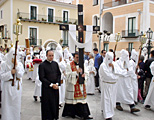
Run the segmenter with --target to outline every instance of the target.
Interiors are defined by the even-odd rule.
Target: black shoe
[[[37,101],[37,96],[32,96],[34,97],[34,101]]]
[[[149,110],[151,106],[150,105],[146,105],[145,108],[145,109]]]
[[[42,99],[40,96],[40,103]]]
[[[105,120],[112,120],[112,118],[108,118]]]
[[[136,106],[137,104],[139,103],[135,101],[134,102]]]
[[[120,110],[118,111],[123,111],[123,109],[120,105],[116,105],[116,109]]]
[[[136,108],[131,108],[131,113],[138,112],[141,110]]]
[[[89,116],[85,118],[83,119],[86,120],[92,119],[94,118]]]

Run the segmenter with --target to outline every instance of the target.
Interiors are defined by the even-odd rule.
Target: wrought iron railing
[[[139,30],[137,29],[133,29],[131,30],[122,30],[122,38],[135,38],[139,37]]]
[[[61,17],[60,17],[52,16],[54,17],[46,15],[41,15],[37,14],[35,18],[34,17],[29,14],[31,13],[27,13],[19,12],[16,14],[20,17],[18,18],[22,20],[20,21],[28,21],[32,22],[47,23],[52,23],[63,24],[61,23],[68,24],[73,24],[77,25],[78,23],[77,24],[77,19],[68,18],[68,19]]]
[[[103,9],[109,8],[117,6],[126,4],[134,2],[142,1],[144,0],[136,0],[129,2],[126,1],[128,0],[114,0],[116,1],[108,2],[103,4]]]
[[[29,38],[30,45],[37,46],[41,46],[42,44],[42,39]]]

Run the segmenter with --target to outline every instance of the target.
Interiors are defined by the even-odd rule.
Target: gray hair
[[[89,54],[93,59],[94,57],[93,53],[89,53]]]

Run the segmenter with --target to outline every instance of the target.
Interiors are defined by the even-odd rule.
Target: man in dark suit
[[[101,56],[99,57],[98,62],[99,68],[104,59],[106,54],[106,51],[104,50],[101,51]]]
[[[145,70],[146,80],[145,91],[145,95],[147,95],[150,83],[151,83],[151,80],[153,76],[151,73],[150,66],[151,64],[154,60],[154,51],[153,49],[150,53],[151,55],[151,59],[150,57],[147,61],[146,59],[145,66]]]

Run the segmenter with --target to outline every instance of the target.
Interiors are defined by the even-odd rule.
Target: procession
[[[0,48],[0,119],[5,120],[90,120],[92,119],[97,120],[153,120],[154,104],[154,50],[153,21],[153,15],[151,7],[154,3],[152,0],[135,1],[131,1],[118,0],[112,1],[112,6],[107,1],[89,0],[92,2],[88,4],[87,0],[37,0],[31,1],[19,0],[19,3],[13,0],[0,2],[0,24]],[[15,12],[15,17],[11,20],[10,25],[7,25],[7,17],[3,13],[8,5],[11,5],[10,10],[11,17]],[[16,10],[12,7],[20,4],[25,4],[25,8],[20,7]],[[100,10],[97,15],[92,12],[95,8]],[[133,8],[134,7],[132,14],[128,11],[127,7]],[[142,4],[145,9],[149,6],[150,10],[142,9]],[[29,6],[29,13],[24,12]],[[121,7],[127,9],[121,12]],[[123,30],[125,25],[128,30]],[[47,15],[41,15],[47,11]],[[62,18],[54,16],[62,15]],[[92,21],[88,19],[92,17]]]

